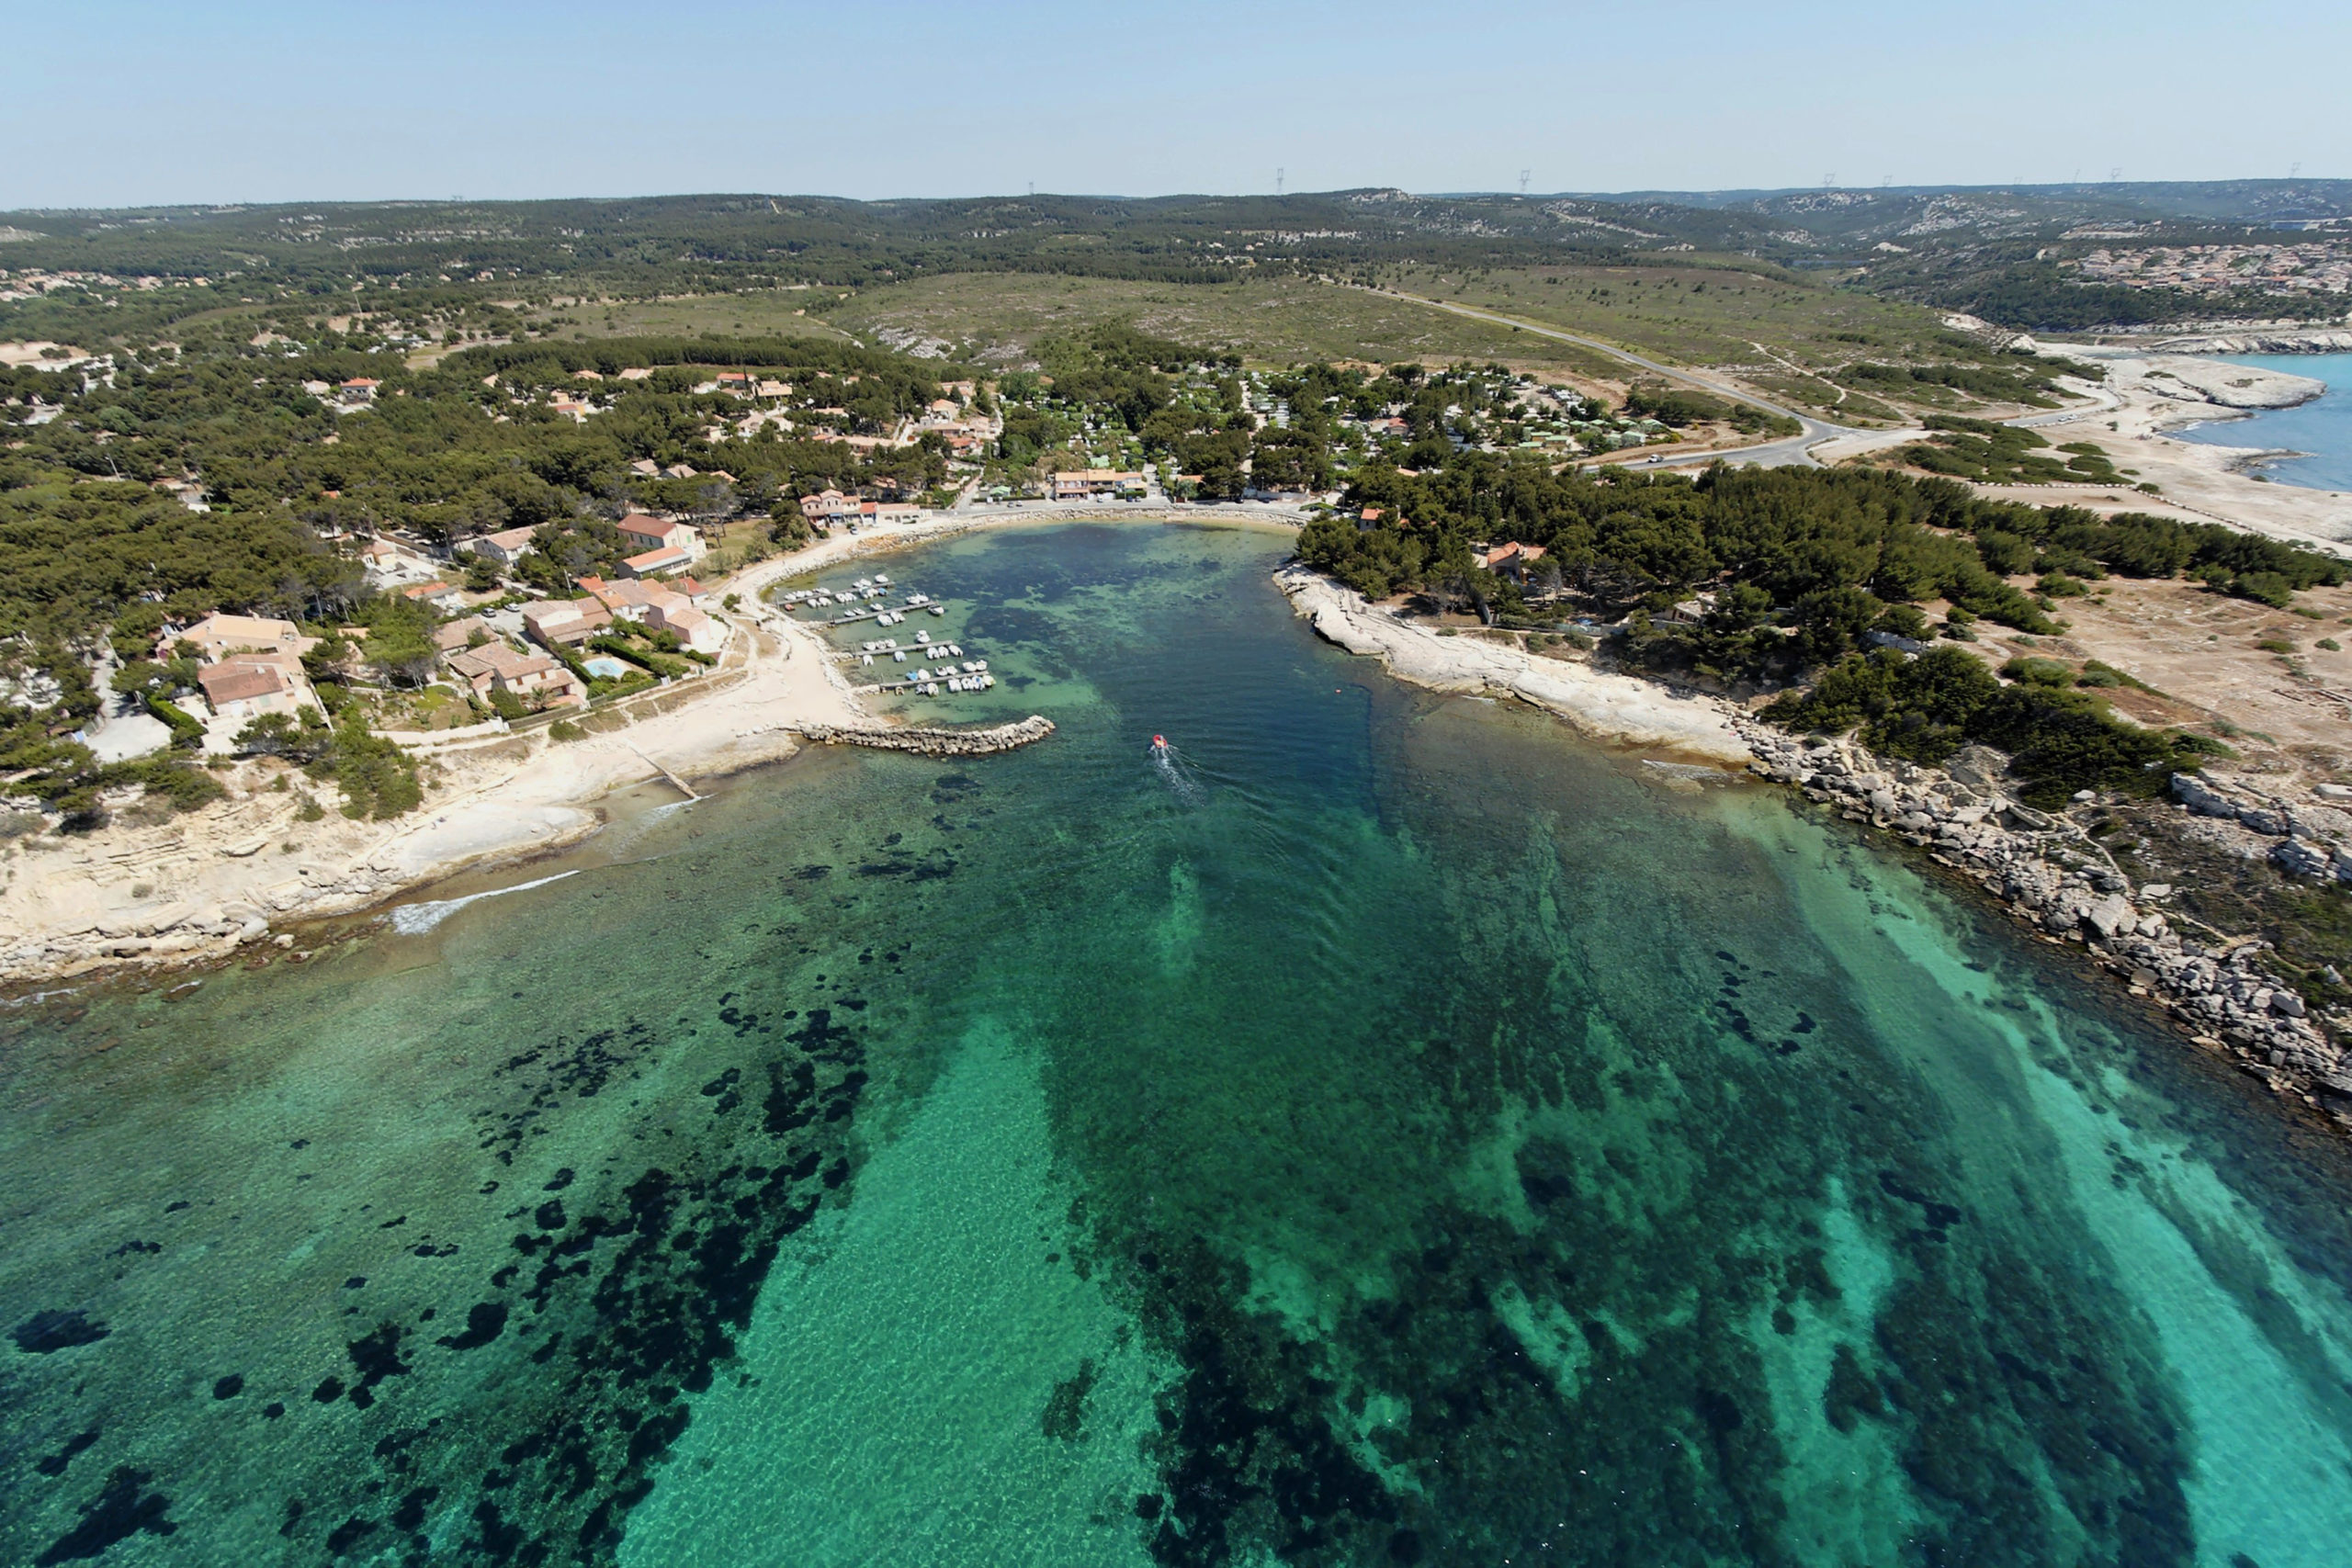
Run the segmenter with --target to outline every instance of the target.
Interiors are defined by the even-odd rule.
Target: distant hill
[[[2276,244],[2289,225],[2324,224],[2308,244],[2352,243],[2352,182],[2318,179],[1587,194],[1418,194],[1383,187],[1281,196],[1039,197],[862,202],[825,197],[744,194],[520,202],[405,201],[0,213],[8,271],[70,271],[172,282],[237,277],[240,298],[334,292],[356,282],[461,289],[558,278],[628,293],[707,293],[799,284],[852,288],[948,273],[1055,273],[1182,284],[1307,273],[1364,281],[1398,262],[1478,268],[1562,264],[1645,265],[1669,255],[1820,275],[1840,286],[1976,313],[2018,328],[2049,331],[2197,319],[2340,315],[2341,293],[2251,288],[2238,294],[2098,280],[2079,270],[2089,252],[2199,243]],[[48,315],[0,306],[0,333],[57,334]]]

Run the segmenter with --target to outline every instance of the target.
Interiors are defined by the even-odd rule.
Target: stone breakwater
[[[1033,715],[1023,720],[983,729],[965,730],[931,728],[842,727],[824,725],[797,727],[797,733],[811,743],[852,745],[942,757],[979,755],[1007,750],[1035,742],[1055,732],[1056,725],[1041,716]]]
[[[2009,798],[1998,784],[2004,758],[1977,747],[1965,749],[1943,771],[1881,760],[1848,742],[1795,737],[1750,720],[1735,722],[1753,751],[1752,773],[1795,787],[1847,818],[1896,833],[1955,871],[1973,877],[2009,911],[2055,941],[2082,942],[2098,964],[2126,978],[2134,991],[2159,998],[2200,1044],[2225,1051],[2271,1087],[2352,1125],[2352,1062],[2308,1017],[2304,999],[2259,964],[2268,944],[2257,939],[2196,941],[2173,930],[2163,912],[2133,902],[2128,882],[2102,850],[2074,824]],[[2152,905],[2170,889],[2154,886],[2141,890],[2142,902]]]

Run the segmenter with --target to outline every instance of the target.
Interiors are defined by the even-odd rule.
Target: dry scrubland
[[[1532,369],[1620,378],[1623,367],[1589,351],[1313,279],[1264,279],[1225,285],[1177,285],[1075,277],[963,275],[865,289],[830,311],[826,320],[878,344],[884,333],[932,339],[994,359],[1019,358],[1040,338],[1108,321],[1126,321],[1148,332],[1243,355],[1248,360],[1283,365],[1317,360],[1500,361]]]
[[[2290,753],[2315,776],[2338,778],[2352,774],[2352,653],[2318,645],[2352,639],[2352,588],[2316,588],[2295,595],[2297,606],[2319,614],[2320,620],[2223,595],[2193,583],[2112,578],[2098,583],[2097,596],[2062,602],[2054,612],[2069,627],[2063,637],[2032,638],[1980,621],[1980,648],[1997,665],[2012,656],[2106,663],[2163,695],[2120,687],[2105,692],[2118,712],[2152,726],[2184,724],[2208,726],[2222,733],[2254,763],[2273,750]]]
[[[1922,308],[1695,260],[1686,265],[1572,266],[1479,270],[1409,265],[1382,273],[1384,286],[1522,317],[1530,321],[1603,338],[1664,360],[1692,364],[1755,363],[1761,347],[1808,367],[1843,364],[1860,354],[1927,347],[1941,329],[1939,315]]]

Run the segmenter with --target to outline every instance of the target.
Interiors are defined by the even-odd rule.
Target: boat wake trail
[[[1196,771],[1178,750],[1162,738],[1156,736],[1148,754],[1172,795],[1184,804],[1198,804],[1204,792]]]

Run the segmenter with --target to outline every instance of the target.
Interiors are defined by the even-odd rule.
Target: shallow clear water
[[[2266,462],[2258,469],[2278,481],[2310,488],[2352,492],[2352,354],[2233,357],[2228,362],[2326,382],[2328,391],[2319,399],[2290,409],[2264,412],[2251,416],[2194,426],[2179,433],[2184,439],[2220,446],[2295,450],[2308,456]]]
[[[310,962],[18,1007],[0,1021],[1,1324],[0,1561],[758,1563],[2332,1563],[2352,1534],[2352,1331],[2344,1154],[2019,937],[1779,795],[1740,785],[1689,794],[1520,708],[1415,694],[1316,643],[1265,580],[1283,546],[1268,534],[1125,525],[984,534],[893,559],[892,576],[953,602],[949,628],[1002,682],[937,708],[972,720],[1046,711],[1061,732],[1022,752],[947,765],[884,753],[812,753],[504,881],[525,890],[320,931]]]

